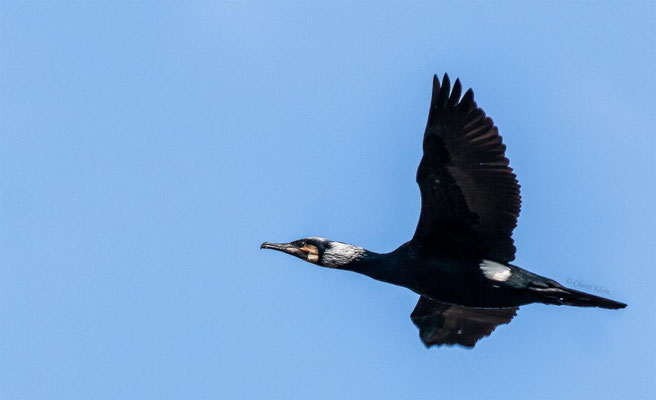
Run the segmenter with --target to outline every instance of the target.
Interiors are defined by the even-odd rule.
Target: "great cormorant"
[[[471,88],[461,97],[461,83],[457,78],[451,91],[449,76],[445,74],[441,83],[434,75],[431,105],[423,141],[423,157],[419,165],[416,178],[421,194],[421,211],[414,237],[390,253],[379,254],[354,245],[313,237],[282,244],[264,242],[260,248],[279,250],[323,267],[354,271],[381,281],[405,287],[421,295],[411,317],[420,332],[420,338],[427,347],[457,344],[472,348],[478,340],[490,334],[498,325],[509,323],[521,305],[535,303],[616,309],[625,308],[626,304],[564,287],[557,282],[511,264],[515,257],[515,249],[512,233],[517,223],[521,202],[520,187],[505,155],[505,147],[494,123],[476,103]]]

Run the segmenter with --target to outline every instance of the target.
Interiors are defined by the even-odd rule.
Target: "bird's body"
[[[475,103],[471,89],[461,98],[461,85],[457,79],[451,91],[449,79],[445,74],[442,84],[434,77],[433,97],[423,144],[424,154],[417,172],[417,181],[421,189],[422,207],[416,232],[411,240],[390,253],[378,254],[353,245],[320,238],[309,238],[283,244],[263,243],[261,247],[279,250],[325,267],[354,271],[384,282],[408,288],[421,296],[416,308],[411,315],[413,322],[419,327],[421,339],[427,345],[457,344],[472,348],[478,340],[492,332],[497,325],[507,323],[513,318],[519,306],[531,303],[599,307],[613,309],[624,308],[625,304],[564,287],[555,281],[510,264],[514,258],[515,248],[512,235],[519,213],[521,201],[517,180],[508,164],[501,138],[491,120]]]
[[[450,304],[457,304],[474,307],[508,307],[517,306],[528,302],[514,289],[498,282],[493,282],[486,278],[479,266],[483,261],[465,258],[441,257],[417,257],[409,243],[405,243],[394,251],[390,253],[382,254],[367,252],[365,257],[354,262],[347,266],[349,270],[363,274],[380,281],[405,287],[421,295]]]

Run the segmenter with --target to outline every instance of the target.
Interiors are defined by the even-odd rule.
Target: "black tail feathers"
[[[626,304],[602,297],[571,289],[559,285],[546,288],[535,288],[534,290],[540,294],[541,301],[548,304],[565,305],[583,307],[596,307],[608,309],[620,309],[624,308],[628,305]]]

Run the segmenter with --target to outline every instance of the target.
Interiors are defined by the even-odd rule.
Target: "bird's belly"
[[[533,301],[522,293],[493,288],[489,289],[469,288],[450,288],[445,290],[444,288],[436,289],[432,288],[426,289],[423,288],[418,290],[412,289],[416,293],[429,298],[433,300],[445,303],[471,307],[490,308],[499,308],[512,307],[527,304]]]
[[[487,279],[476,269],[478,263],[446,262],[410,269],[416,272],[402,285],[419,294],[440,302],[475,307],[511,307],[532,302],[523,291],[508,287],[498,282],[494,282]]]

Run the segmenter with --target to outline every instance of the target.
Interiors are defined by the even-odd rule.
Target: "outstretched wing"
[[[412,321],[419,329],[421,339],[426,347],[457,344],[463,346],[473,348],[478,340],[491,334],[498,325],[509,323],[516,314],[518,307],[510,308],[475,308],[445,304],[431,300],[427,297],[421,296],[411,316]]]
[[[459,80],[455,81],[452,92],[448,75],[445,74],[441,86],[438,77],[434,77],[432,100],[423,143],[424,154],[417,171],[417,181],[420,187],[422,203],[419,222],[411,243],[418,250],[459,256],[464,255],[491,259],[500,262],[511,262],[514,258],[515,248],[511,234],[517,223],[521,204],[519,185],[505,155],[505,147],[494,123],[475,102],[471,88],[460,98],[462,88]]]

